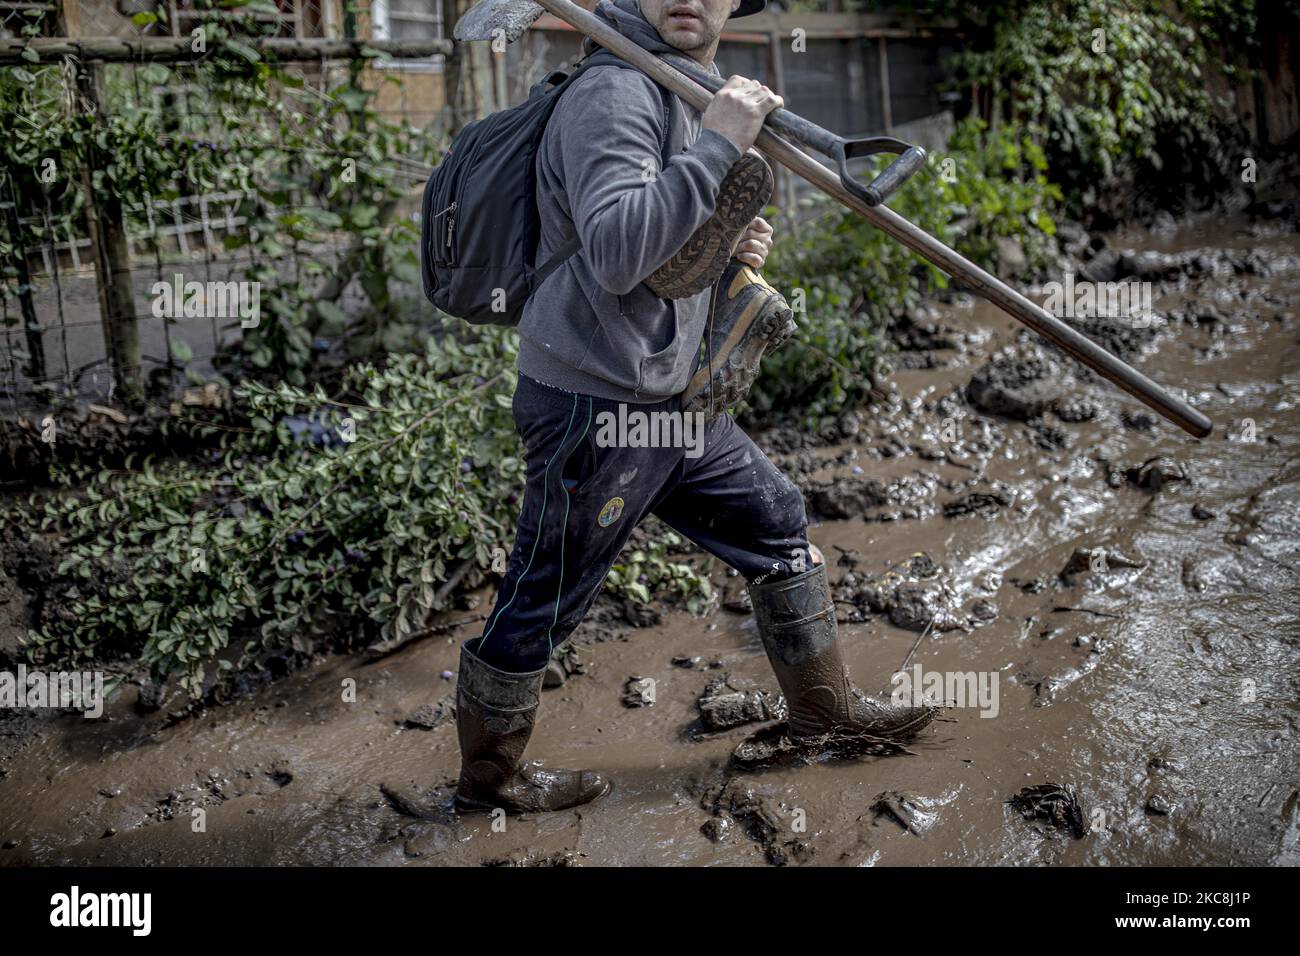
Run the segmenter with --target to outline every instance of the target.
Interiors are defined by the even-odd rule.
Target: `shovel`
[[[770,113],[754,144],[760,151],[865,218],[894,239],[1003,310],[1112,383],[1120,387],[1193,436],[1203,439],[1212,432],[1212,423],[1206,415],[1167,392],[1150,379],[883,204],[884,200],[924,163],[924,152],[887,136],[848,142],[783,109]],[[567,0],[480,0],[455,24],[454,37],[460,40],[517,40],[543,12],[548,12],[634,66],[702,113],[722,81],[689,66],[690,75],[622,35],[608,23]],[[901,155],[865,189],[848,174],[846,160],[879,151],[897,152]],[[839,179],[831,170],[778,135],[778,131],[828,155],[839,166]]]

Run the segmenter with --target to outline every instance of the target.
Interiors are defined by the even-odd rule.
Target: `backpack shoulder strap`
[[[553,255],[534,273],[537,287],[557,268],[581,249],[581,238],[575,233],[558,247]],[[601,48],[583,58],[563,85],[567,86],[589,67],[600,65],[611,65],[640,72],[638,68],[605,49]],[[666,166],[670,155],[671,132],[674,94],[655,82],[656,89],[660,92],[664,111],[664,134],[660,145],[661,169]]]

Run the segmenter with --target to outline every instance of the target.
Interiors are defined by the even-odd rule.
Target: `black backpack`
[[[533,264],[541,231],[535,193],[535,161],[547,122],[564,91],[589,67],[608,64],[637,69],[606,50],[599,50],[585,58],[570,74],[554,70],[531,89],[528,100],[465,126],[432,173],[425,188],[422,211],[421,267],[425,296],[441,311],[476,324],[517,325],[526,301],[551,272],[580,248],[580,239],[573,235],[539,269]],[[659,87],[664,97],[666,132],[672,94]],[[667,152],[667,131],[662,151]]]

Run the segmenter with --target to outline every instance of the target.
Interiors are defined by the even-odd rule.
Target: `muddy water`
[[[0,863],[475,864],[487,861],[762,866],[772,855],[812,865],[1300,863],[1300,761],[1297,748],[1300,579],[1300,362],[1296,305],[1300,300],[1294,235],[1208,223],[1165,237],[1128,233],[1111,244],[1136,249],[1258,250],[1276,264],[1272,276],[1224,275],[1159,287],[1156,307],[1169,314],[1214,301],[1224,320],[1212,325],[1174,323],[1136,363],[1214,418],[1216,435],[1198,442],[1161,423],[1144,431],[1136,404],[1109,388],[1080,380],[1068,386],[1099,409],[1092,421],[1031,424],[978,414],[958,394],[989,355],[1024,338],[1015,322],[984,304],[957,302],[934,312],[953,348],[932,350],[893,377],[893,399],[863,416],[859,433],[834,446],[777,455],[811,494],[839,479],[880,479],[898,499],[814,524],[813,537],[827,555],[842,596],[923,551],[938,569],[921,583],[939,618],[922,633],[842,604],[844,655],[864,690],[889,693],[891,676],[905,659],[925,672],[972,672],[997,681],[997,707],[953,707],[905,755],[764,771],[736,778],[727,757],[753,726],[701,736],[695,702],[707,682],[725,671],[736,682],[776,690],[750,615],[721,609],[703,619],[669,613],[658,626],[612,635],[590,625],[576,638],[587,671],[546,694],[529,755],[553,766],[599,767],[617,780],[613,794],[580,811],[509,820],[499,833],[488,818],[438,818],[458,766],[454,722],[403,730],[404,718],[453,691],[456,640],[428,640],[378,661],[330,658],[243,701],[167,727],[165,716],[137,717],[128,691],[99,722],[61,717],[0,761]],[[1077,794],[1085,835],[1023,817],[1005,802],[1024,787],[1067,785]],[[767,815],[766,831],[741,812],[715,841],[701,832],[729,780],[724,805],[738,791]],[[1152,491],[1125,478],[1126,470],[1161,455],[1177,460],[1187,477]],[[624,683],[632,675],[656,679],[655,705],[631,710],[619,703]],[[1058,576],[1078,549],[1105,553],[1105,567],[1088,562],[1068,585]],[[429,807],[431,820],[395,810],[380,785]],[[876,806],[887,795],[912,810],[910,830]],[[971,515],[943,506],[982,492],[996,499]],[[675,667],[674,657],[702,657],[702,667]]]

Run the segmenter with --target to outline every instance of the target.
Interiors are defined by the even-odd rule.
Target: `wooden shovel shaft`
[[[1203,439],[1212,432],[1212,422],[1203,413],[1165,391],[1155,382],[1026,298],[1020,293],[884,205],[871,207],[846,190],[832,171],[765,127],[759,134],[755,145],[765,154],[859,214],[912,251],[963,283],[1112,383],[1120,387],[1193,436]],[[710,92],[600,19],[568,0],[535,0],[540,6],[633,65],[702,113],[713,97]]]

